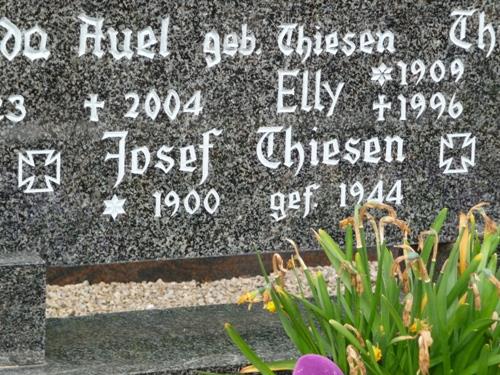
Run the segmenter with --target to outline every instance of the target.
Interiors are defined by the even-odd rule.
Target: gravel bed
[[[177,307],[235,303],[242,294],[256,289],[263,286],[265,282],[263,276],[254,276],[219,280],[205,283],[189,282],[164,282],[160,280],[153,282],[108,283],[90,284],[86,282],[78,284],[63,286],[48,285],[47,290],[47,317],[52,318],[59,317],[91,315],[96,314],[137,310],[164,309]],[[310,269],[315,272],[321,271],[328,283],[330,293],[334,295],[335,272],[332,267],[314,267]],[[286,289],[298,293],[298,286],[294,273],[288,272],[286,279]],[[371,263],[371,274],[375,273],[375,265]],[[299,278],[305,283],[304,275],[299,273]],[[261,308],[260,304],[253,308]]]

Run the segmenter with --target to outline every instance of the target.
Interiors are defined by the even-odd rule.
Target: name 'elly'
[[[135,32],[129,27],[117,32],[113,27],[105,27],[105,19],[101,17],[91,17],[81,13],[77,18],[80,23],[79,43],[77,52],[80,57],[90,53],[100,59],[108,53],[116,60],[131,59],[135,55],[150,59],[159,56],[163,58],[169,56],[169,32],[170,18],[166,16],[160,20],[160,28],[156,32],[150,25]],[[28,29],[23,30],[5,16],[0,21],[0,29],[5,30],[0,41],[0,55],[10,61],[22,55],[32,61],[49,58],[51,54],[50,47],[50,37],[43,27],[37,24]],[[492,23],[487,23],[485,12],[479,12],[473,10],[458,10],[451,12],[450,17],[454,19],[449,31],[449,39],[455,46],[468,50],[472,47],[475,36],[477,48],[486,51],[488,58],[496,46],[496,31]],[[351,33],[340,39],[345,45],[339,45],[336,33],[329,34],[324,37],[317,32],[312,38],[305,36],[303,26],[283,24],[278,38],[279,50],[287,56],[295,52],[305,60],[313,53],[330,52],[339,49],[348,55],[353,46]],[[237,51],[243,54],[250,54],[255,47],[254,37],[244,24],[241,39],[235,32],[226,36],[221,46],[217,33],[212,31],[207,34],[202,48],[205,54],[208,68],[221,61],[221,53],[234,56]],[[478,17],[478,25],[476,35],[468,35],[467,20],[473,17]],[[360,48],[375,42],[368,32],[360,33]],[[384,47],[383,40],[389,38],[388,32],[378,35],[379,41],[377,51],[387,48],[393,48],[389,45]],[[297,34],[296,49],[292,45],[292,38]],[[101,42],[108,41],[105,46]]]

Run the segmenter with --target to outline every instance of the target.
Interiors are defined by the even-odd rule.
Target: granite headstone
[[[292,237],[305,249],[315,246],[308,228],[324,228],[339,238],[338,221],[351,214],[354,204],[375,199],[396,206],[400,217],[409,222],[414,237],[429,224],[440,208],[449,207],[452,215],[481,201],[491,201],[490,213],[499,217],[499,74],[500,70],[499,1],[312,1],[119,1],[7,0],[0,3],[0,189],[2,196],[0,222],[0,256],[5,258],[27,253],[40,257],[50,266],[241,254],[255,249],[282,250],[284,237]],[[450,219],[440,240],[451,240],[456,228]]]
[[[283,236],[293,237],[306,248],[314,245],[308,228],[323,227],[337,236],[339,220],[349,215],[355,203],[373,199],[393,204],[416,232],[426,228],[440,207],[448,207],[454,213],[481,201],[495,202],[491,211],[498,214],[498,76],[500,63],[497,2],[439,1],[302,2],[264,1],[255,2],[169,1],[107,1],[39,2],[19,0],[2,3],[0,63],[2,74],[0,145],[2,206],[0,247],[2,252],[34,251],[52,266],[150,259],[227,255],[251,251],[256,246],[264,250],[283,248]],[[443,240],[455,231],[450,223]]]

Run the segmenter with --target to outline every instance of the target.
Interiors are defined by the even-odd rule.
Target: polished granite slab
[[[440,208],[449,207],[450,216],[439,238],[449,242],[456,234],[457,214],[482,201],[492,202],[489,212],[495,217],[500,213],[498,107],[499,36],[493,44],[488,31],[497,32],[500,2],[489,0],[379,1],[285,0],[233,1],[193,0],[48,0],[1,0],[0,14],[25,33],[37,25],[47,34],[49,57],[31,60],[21,53],[10,61],[0,50],[2,82],[0,114],[0,209],[0,253],[17,253],[26,248],[38,253],[51,266],[72,266],[119,262],[227,256],[266,251],[290,250],[285,238],[292,238],[304,249],[318,248],[309,228],[322,228],[343,241],[339,221],[352,214],[355,203],[376,198],[397,206],[398,216],[409,223],[413,240],[430,225]],[[227,46],[227,36],[256,40],[253,54],[246,48],[225,52],[220,63],[209,67],[211,38],[215,35]],[[125,30],[131,33],[132,58],[115,58],[111,52],[111,34],[123,45]],[[183,105],[199,91],[202,109],[198,115],[182,110],[172,117],[176,94]],[[20,95],[24,101],[25,116],[17,124],[7,119]],[[137,53],[139,34],[151,41],[152,58]],[[99,49],[89,33],[97,32],[90,22],[102,23]],[[168,42],[169,55],[160,55],[160,40]],[[92,120],[91,97],[101,104]],[[339,89],[338,101],[331,99]]]
[[[45,276],[46,270],[44,262],[37,254],[27,253],[17,254],[0,254],[0,366],[21,365],[43,363],[44,359],[45,331]]]
[[[0,374],[25,375],[80,374],[96,375],[107,374],[195,374],[200,370],[227,372],[236,371],[247,362],[225,334],[223,327],[225,322],[231,322],[254,349],[258,353],[268,360],[288,359],[296,356],[292,346],[282,330],[278,317],[270,314],[257,305],[249,312],[246,306],[226,305],[131,312],[47,320],[46,365],[21,368],[0,368]]]

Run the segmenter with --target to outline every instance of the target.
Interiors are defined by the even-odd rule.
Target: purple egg
[[[303,356],[299,358],[297,362],[294,370],[292,375],[343,375],[342,371],[339,368],[336,364],[329,359],[323,356],[314,354],[309,354]]]

